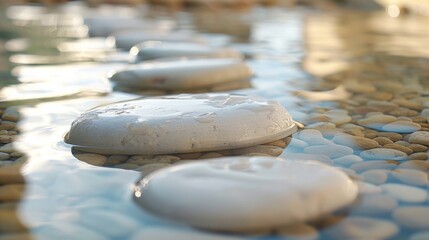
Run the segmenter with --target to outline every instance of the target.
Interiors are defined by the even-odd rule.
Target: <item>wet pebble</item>
[[[350,154],[352,155],[348,155],[333,159],[333,162],[340,165],[347,166],[351,165],[355,163],[362,162],[363,160],[362,158],[356,155]]]
[[[412,133],[409,137],[409,142],[412,143],[417,144],[421,144],[427,146],[429,146],[429,132],[423,131],[419,131]]]
[[[310,145],[306,142],[297,138],[292,138],[292,139],[288,146],[300,149],[303,149]]]
[[[267,145],[256,145],[258,146],[254,146],[246,148],[236,149],[232,150],[232,153],[238,155],[244,155],[252,153],[261,153],[266,154],[272,156],[277,156],[281,155],[284,149],[280,147],[273,146]]]
[[[360,217],[349,217],[342,221],[338,224],[327,230],[329,236],[334,239],[383,239],[388,238],[394,235],[398,232],[398,227],[392,222],[384,220],[372,218]]]
[[[394,110],[388,113],[394,116],[398,116],[396,117],[402,116],[411,117],[416,116],[420,113],[416,111],[407,108],[399,107],[401,108],[397,108]]]
[[[403,202],[414,203],[419,203],[424,202],[427,200],[428,196],[428,192],[419,188],[402,184],[390,183],[386,184],[383,184],[379,186],[383,189],[383,191],[392,196],[398,200]]]
[[[0,152],[0,162],[2,160],[6,160],[10,158],[10,154],[4,152]]]
[[[7,121],[0,121],[0,130],[10,130],[15,128],[16,127],[16,123],[15,122]]]
[[[7,121],[17,122],[19,119],[20,118],[19,107],[12,106],[5,109],[5,110],[1,116],[1,118]]]
[[[401,207],[394,211],[393,213],[393,217],[399,224],[408,228],[416,229],[427,230],[429,229],[429,207],[425,206],[411,206],[407,207]]]
[[[87,153],[84,153],[80,154],[76,154],[75,157],[80,160],[92,165],[97,166],[104,166],[107,160],[107,157],[103,155],[97,154]]]
[[[320,154],[325,155],[331,158],[338,158],[343,156],[352,154],[353,153],[353,149],[349,147],[340,145],[332,144],[330,145],[324,145],[310,146],[305,148],[303,152],[305,153],[314,154]]]
[[[428,147],[425,146],[421,144],[410,144],[406,147],[410,148],[413,152],[424,152],[428,150]]]
[[[357,213],[367,215],[385,214],[391,212],[397,207],[398,203],[396,199],[389,195],[383,194],[369,194],[367,195],[362,195],[359,199],[358,204],[354,206],[353,205],[351,209],[353,213]]]
[[[113,165],[114,165],[125,162],[129,159],[129,156],[127,155],[111,155],[107,157],[107,159],[106,164]]]
[[[245,238],[240,237],[232,235],[227,235],[205,231],[191,230],[183,228],[174,228],[170,227],[166,228],[158,227],[150,226],[152,227],[144,227],[130,238],[132,240],[164,240],[203,240],[201,239],[208,240],[245,240]]]
[[[405,99],[395,99],[391,101],[391,102],[396,104],[402,107],[404,107],[412,109],[417,111],[421,111],[423,108],[423,107],[419,102],[415,101],[413,101]]]
[[[407,121],[396,121],[387,124],[382,127],[381,130],[384,131],[400,133],[411,133],[417,131],[421,129],[421,127],[419,124]]]
[[[127,170],[133,170],[138,168],[139,166],[140,165],[129,163],[120,163],[122,164],[118,164],[113,167]]]
[[[298,138],[303,141],[311,145],[323,145],[331,143],[326,139],[324,138],[322,134],[319,130],[311,129],[305,129],[301,131],[300,131],[298,135]]]
[[[414,160],[425,160],[429,159],[429,157],[428,153],[424,152],[417,152],[419,153],[414,153],[408,156],[410,157],[407,159]]]
[[[314,240],[318,239],[319,234],[316,228],[304,223],[300,223],[302,224],[296,224],[290,225],[276,229],[275,232],[280,236],[288,240]]]
[[[205,153],[200,156],[199,159],[204,159],[217,158],[225,156],[221,154],[216,152],[207,152],[209,153]],[[263,154],[268,156],[272,156],[264,153],[259,153],[251,152],[246,154]],[[245,154],[236,154],[239,155],[247,155]]]
[[[377,135],[379,137],[385,137],[389,139],[394,142],[401,140],[403,138],[401,134],[392,132],[378,132]]]
[[[329,117],[329,122],[333,123],[338,126],[339,125],[345,124],[350,122],[352,120],[347,111],[337,110],[331,110],[324,113],[324,114]]]
[[[0,218],[1,222],[0,227],[0,232],[3,233],[10,233],[23,232],[27,230],[27,229],[21,221],[17,211],[13,210],[5,209],[1,209],[0,212]]]
[[[336,136],[331,140],[334,142],[338,144],[347,146],[352,148],[365,149],[363,150],[370,149],[380,147],[379,143],[371,139],[360,137],[352,136],[344,134],[341,134]]]
[[[406,153],[408,156],[408,154],[412,154],[413,152],[410,148],[394,143],[389,144],[383,145],[383,148],[392,149],[400,151]]]
[[[428,181],[428,175],[426,172],[417,170],[409,169],[396,169],[391,172],[391,175],[396,179],[403,183],[418,186],[427,186],[429,182]]]
[[[387,115],[373,115],[363,119],[357,121],[358,124],[365,127],[374,129],[379,130],[381,130],[384,125],[392,122],[396,121],[397,118],[393,116]]]
[[[24,183],[25,181],[23,176],[21,173],[21,166],[17,165],[12,165],[14,166],[9,166],[1,167],[0,170],[0,185],[5,184],[9,184]]]
[[[409,160],[407,161],[402,163],[397,167],[399,168],[414,169],[418,170],[425,171],[429,170],[429,162],[418,160]]]
[[[352,165],[351,164],[351,169],[355,170],[357,172],[361,172],[373,169],[383,169],[388,170],[396,168],[397,164],[397,162],[395,161],[375,160],[373,161],[367,161],[356,163]]]
[[[381,193],[382,191],[383,190],[379,187],[375,185],[365,182],[361,181],[357,181],[358,188],[359,194],[359,195],[372,194]]]
[[[361,152],[360,155],[362,158],[370,160],[404,160],[407,158],[407,154],[401,151],[393,149],[379,148],[373,148],[375,149],[366,150]]]
[[[381,170],[375,169],[373,170],[369,170],[364,172],[360,174],[364,179],[365,182],[368,182],[373,184],[378,185],[385,183],[388,177],[386,170]]]

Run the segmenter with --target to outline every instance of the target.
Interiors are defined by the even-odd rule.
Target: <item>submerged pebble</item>
[[[397,226],[392,222],[384,220],[374,218],[358,217],[349,217],[342,221],[338,224],[327,230],[327,232],[331,238],[336,239],[385,239],[390,237],[396,234],[399,230]]]
[[[415,229],[420,229],[425,230],[429,229],[429,207],[425,206],[408,206],[406,207],[401,207],[397,209],[393,212],[393,218],[400,224],[408,228]]]
[[[420,203],[425,202],[428,198],[428,192],[420,188],[415,187],[402,184],[388,183],[389,184],[384,184],[380,185],[384,192],[394,197],[398,200],[403,202],[412,203]]]
[[[383,148],[373,148],[375,149],[366,150],[361,152],[360,155],[362,158],[370,160],[404,160],[407,158],[407,154],[401,151],[393,149]]]
[[[268,229],[311,219],[339,208],[352,202],[357,194],[357,187],[344,173],[328,166],[312,161],[287,161],[280,159],[265,157],[238,157],[227,158],[183,164],[158,171],[142,179],[135,194],[137,202],[145,209],[157,215],[205,229],[240,232],[245,231],[252,231]],[[333,190],[337,194],[330,194]]]

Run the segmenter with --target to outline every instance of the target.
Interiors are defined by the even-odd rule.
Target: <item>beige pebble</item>
[[[27,230],[27,229],[21,221],[17,211],[13,210],[0,210],[0,232],[3,233],[12,233],[23,232]]]
[[[221,154],[216,152],[209,152],[207,153],[203,153],[205,154],[201,155],[199,159],[204,159],[217,158],[225,156]]]
[[[331,140],[334,142],[338,144],[343,145],[350,147],[354,149],[365,149],[363,150],[370,149],[380,147],[379,143],[371,139],[366,138],[362,137],[351,136],[349,135],[344,134],[336,136]]]
[[[25,182],[24,178],[21,173],[21,166],[16,165],[12,165],[12,166],[1,167],[0,170],[0,185],[4,184],[8,184],[23,183]]]
[[[373,86],[368,84],[363,84],[356,81],[347,81],[345,85],[346,90],[347,90],[354,93],[371,93],[375,91],[377,89]]]
[[[407,154],[408,156],[408,154],[412,154],[413,152],[410,148],[394,143],[389,144],[383,145],[383,148],[385,148],[397,150],[401,151]]]
[[[363,160],[362,158],[356,155],[350,154],[352,155],[348,155],[333,159],[333,162],[337,164],[345,166],[349,166],[355,163],[362,162]]]
[[[411,149],[414,152],[424,152],[428,150],[428,147],[425,146],[420,144],[409,144],[407,147]]]
[[[8,135],[17,135],[18,133],[18,132],[13,130],[9,130],[8,133]]]
[[[403,183],[411,185],[420,186],[427,186],[429,182],[428,179],[428,175],[426,172],[418,170],[408,169],[396,169],[391,172],[391,175],[396,179]]]
[[[386,184],[384,184],[380,185],[384,192],[392,196],[398,200],[403,202],[414,203],[421,203],[426,201],[428,197],[428,193],[427,191],[420,188],[415,187],[402,184],[390,183]]]
[[[407,100],[408,99],[393,99],[391,102],[403,107],[409,108],[414,110],[421,111],[423,108],[422,104],[419,103],[419,102]]]
[[[6,160],[10,158],[10,154],[4,152],[0,152],[0,160]]]
[[[76,154],[75,157],[80,160],[89,164],[96,166],[104,166],[107,160],[107,157],[99,154],[87,153],[83,153],[81,154]]]
[[[412,119],[408,117],[401,116],[396,119],[399,121],[403,121],[412,122]]]
[[[353,149],[349,147],[340,145],[332,144],[330,145],[319,145],[306,147],[303,151],[304,153],[313,154],[320,154],[325,155],[331,158],[338,158],[343,156],[352,154],[353,153]]]
[[[318,123],[314,123],[306,126],[308,129],[312,129],[320,131],[323,137],[327,138],[331,138],[332,137],[336,134],[343,132],[345,130],[338,128],[336,128],[336,125],[332,123],[322,122]]]
[[[13,106],[11,107],[6,108],[1,116],[2,119],[9,121],[17,122],[19,119],[20,118],[19,107]]]
[[[418,160],[409,160],[407,161],[402,163],[397,167],[400,168],[413,169],[418,170],[425,171],[429,170],[429,162]]]
[[[319,236],[317,229],[307,224],[303,223],[298,223],[291,225],[287,226],[276,229],[275,231],[278,235],[282,237],[286,237],[287,240],[314,240],[318,239],[318,234]]]
[[[8,135],[8,131],[6,130],[0,130],[0,135]]]
[[[122,164],[118,164],[113,167],[123,169],[129,170],[133,170],[139,168],[139,165],[130,163],[120,163]]]
[[[7,184],[9,185],[4,185],[0,186],[0,202],[15,202],[21,200],[22,197],[25,189],[25,185],[23,184]]]
[[[156,171],[156,170],[170,166],[172,164],[166,163],[150,163],[152,164],[147,164],[143,166],[137,168],[136,171],[140,171],[141,172],[143,177],[147,175],[152,172]]]
[[[365,136],[362,130],[358,129],[346,129],[342,132],[353,136],[361,137],[364,137]]]
[[[409,137],[409,141],[410,143],[421,144],[427,146],[429,146],[429,132],[423,131],[419,131],[412,133]]]
[[[429,228],[429,207],[425,206],[409,206],[405,207],[401,207],[397,209],[393,212],[393,217],[399,224],[408,228],[417,229],[428,230]]]
[[[398,203],[396,199],[389,195],[383,194],[370,194],[366,195],[362,195],[359,200],[358,204],[352,206],[352,212],[355,213],[367,215],[373,215],[390,213],[391,212],[397,207]]]
[[[327,122],[329,121],[329,117],[323,114],[319,113],[313,113],[311,114],[310,114],[307,120],[307,121],[311,123],[318,122]]]
[[[424,152],[417,152],[419,153],[414,153],[408,156],[410,157],[407,159],[412,160],[425,160],[429,159],[429,157],[428,153]]]
[[[396,160],[401,161],[399,160],[404,160],[407,158],[407,154],[401,151],[393,149],[383,148],[375,148],[373,149],[365,150],[360,153],[360,156],[365,159],[372,160]]]
[[[303,141],[311,145],[322,145],[327,144],[327,139],[324,138],[322,134],[319,130],[311,129],[305,129],[301,131],[300,131],[298,135],[298,138]]]
[[[231,152],[236,155],[243,155],[253,153],[260,153],[267,154],[271,156],[278,156],[282,154],[284,149],[276,146],[262,145],[258,145],[256,146],[244,148],[231,150],[233,151]]]
[[[377,132],[373,130],[367,129],[366,129],[362,132],[364,133],[364,137],[371,139],[373,139],[377,137]]]
[[[380,129],[386,124],[389,123],[396,121],[397,119],[396,117],[388,115],[373,115],[363,119],[357,121],[358,124],[365,127],[379,130]]]
[[[370,112],[366,114],[365,113],[365,117],[368,117],[376,115],[384,115],[384,113],[380,112]]]
[[[10,130],[15,128],[16,127],[16,123],[15,122],[7,121],[1,121],[0,124],[0,130]]]
[[[389,132],[378,132],[377,135],[379,137],[384,137],[388,138],[394,142],[398,141],[402,139],[402,135],[397,133]]]
[[[276,146],[279,147],[284,148],[286,147],[286,143],[285,139],[281,139],[279,140],[263,144],[266,145]]]
[[[396,108],[396,109],[389,112],[389,114],[393,115],[394,116],[402,116],[411,117],[416,116],[420,113],[416,111],[407,108],[399,107],[401,108]]]
[[[14,140],[15,142],[15,136],[11,135],[0,135],[0,143],[5,143],[3,144],[12,143]]]
[[[402,140],[394,142],[394,143],[398,144],[402,146],[409,147],[411,144],[406,141],[403,141]]]
[[[429,238],[429,230],[426,231],[418,232],[411,235],[409,239],[410,240],[428,240]]]
[[[348,123],[344,124],[338,127],[340,127],[344,129],[355,129],[364,130],[365,128],[361,126],[351,123]]]
[[[7,202],[5,203],[0,203],[0,210],[2,209],[17,210],[19,206],[19,202]]]
[[[111,155],[107,157],[107,163],[110,164],[115,165],[113,164],[118,164],[124,162],[126,162],[129,158],[129,156],[127,155]]]
[[[349,123],[352,119],[348,114],[347,112],[340,112],[333,110],[325,112],[327,113],[324,114],[329,117],[329,122],[333,123],[338,126],[344,124]]]
[[[415,116],[410,118],[412,119],[411,120],[416,123],[427,123],[427,118],[423,116]]]
[[[411,133],[417,131],[421,129],[421,127],[419,124],[407,121],[394,121],[396,122],[389,123],[385,125],[380,129],[383,131],[393,132],[400,133]]]
[[[11,153],[16,151],[13,145],[13,143],[9,143],[7,144],[6,144],[0,147],[0,152],[2,152]]]
[[[385,137],[377,137],[373,139],[373,140],[377,142],[382,146],[386,145],[387,144],[392,144],[393,142],[393,141]]]
[[[372,218],[360,217],[348,217],[331,228],[327,229],[327,233],[330,237],[330,239],[385,239],[390,237],[394,235],[398,232],[398,227],[392,222],[384,220]]]
[[[388,177],[386,170],[372,169],[374,170],[369,170],[361,173],[360,175],[363,177],[365,182],[368,182],[375,185],[379,185],[385,183]]]
[[[396,168],[397,164],[397,162],[395,161],[375,160],[373,161],[367,161],[356,163],[350,166],[351,168],[357,172],[361,172],[373,169],[381,169],[390,170]]]
[[[356,108],[355,108],[353,112],[357,114],[365,114],[371,112],[375,112],[379,110],[375,107],[365,106],[361,106]]]
[[[385,112],[391,111],[398,108],[398,105],[395,104],[391,102],[385,101],[371,100],[367,102],[367,106],[370,107],[375,108],[376,111]]]

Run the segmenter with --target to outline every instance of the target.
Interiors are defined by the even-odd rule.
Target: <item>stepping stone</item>
[[[352,203],[357,195],[357,186],[346,174],[332,167],[313,161],[289,161],[278,158],[268,157],[231,157],[183,164],[163,169],[153,173],[142,179],[138,185],[135,192],[136,200],[144,209],[164,218],[188,224],[195,227],[206,229],[233,232],[263,231],[309,220],[331,212]]]
[[[194,59],[196,60],[173,61],[168,61],[152,63],[143,63],[130,66],[118,71],[109,78],[118,85],[127,88],[170,90],[179,91],[203,89],[226,83],[245,81],[248,82],[252,75],[251,69],[242,61],[234,59]]]
[[[120,102],[102,106],[92,109],[78,117],[72,124],[70,131],[64,141],[75,146],[80,151],[107,154],[144,155],[153,155],[213,151],[249,147],[282,139],[294,133],[297,129],[286,109],[276,102],[241,95],[221,94],[183,94],[161,97],[147,98]]]
[[[242,59],[243,57],[241,54],[233,49],[225,48],[218,48],[206,45],[193,43],[172,43],[164,42],[151,41],[138,44],[131,49],[130,53],[136,56],[136,60],[139,61],[152,60],[162,58],[176,58],[180,57],[197,58],[231,58]]]

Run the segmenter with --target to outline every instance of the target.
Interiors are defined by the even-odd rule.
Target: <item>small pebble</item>
[[[276,146],[264,145],[256,145],[258,146],[249,147],[245,148],[237,149],[232,150],[232,153],[238,155],[243,155],[251,153],[261,153],[273,156],[277,156],[281,155],[284,149]],[[220,156],[213,156],[216,157],[222,157],[222,155]]]
[[[16,122],[18,121],[20,117],[19,108],[14,106],[13,106],[5,109],[5,110],[1,116],[2,119],[9,121]]]
[[[21,173],[21,167],[17,165],[13,165],[11,166],[1,167],[0,170],[0,185],[5,184],[10,184],[23,183],[25,182],[24,178]]]
[[[418,170],[425,171],[429,170],[429,162],[418,160],[409,160],[407,161],[402,163],[397,167],[400,168],[413,169]]]
[[[393,217],[399,224],[408,228],[416,229],[427,230],[429,229],[429,207],[425,206],[409,206],[405,207],[401,207],[397,209],[393,212]]]
[[[421,129],[421,126],[418,124],[412,122],[406,121],[394,121],[396,122],[389,123],[385,125],[380,129],[383,131],[393,132],[400,133],[411,133],[417,131]]]
[[[21,221],[17,211],[13,210],[0,210],[0,220],[1,218],[0,231],[2,233],[10,233],[23,232],[27,231],[27,229]]]
[[[360,137],[352,136],[343,134],[341,135],[336,136],[331,140],[334,142],[338,144],[343,145],[350,147],[354,149],[363,149],[363,150],[375,148],[380,147],[379,143],[371,139]]]
[[[264,144],[262,145],[267,145],[276,146],[281,148],[285,148],[286,147],[286,143],[285,139],[281,139],[276,141],[275,141]]]
[[[292,138],[292,139],[288,146],[300,149],[303,149],[310,145],[306,142],[297,138]]]
[[[412,154],[413,152],[410,148],[394,143],[389,144],[383,145],[383,148],[385,148],[397,150],[401,151],[407,154],[408,156],[408,154]]]
[[[396,179],[403,183],[411,185],[420,186],[427,186],[429,182],[428,181],[428,174],[425,172],[417,170],[409,169],[396,169],[391,172],[391,175]]]
[[[388,175],[385,170],[381,170],[376,169],[372,170],[369,170],[364,172],[360,174],[364,179],[365,182],[368,182],[375,185],[379,185],[385,183],[388,177]]]
[[[425,160],[429,159],[429,157],[428,153],[424,152],[417,152],[419,153],[414,153],[408,156],[410,157],[407,159],[412,160]]]
[[[15,122],[7,121],[1,121],[0,124],[0,130],[10,130],[15,128],[16,127],[16,123]]]
[[[359,195],[372,194],[381,193],[382,191],[383,190],[379,187],[372,184],[360,181],[355,182],[357,183]]]
[[[336,239],[385,239],[390,237],[394,235],[398,232],[398,227],[393,223],[389,221],[379,219],[362,217],[349,217],[341,221],[338,224],[327,230],[327,233],[331,238]]]
[[[361,172],[373,169],[383,169],[388,170],[396,168],[397,164],[397,162],[395,161],[375,160],[373,161],[367,161],[356,163],[352,165],[351,164],[351,168],[357,172]]]
[[[10,158],[10,154],[4,152],[0,152],[0,160],[6,160]]]
[[[387,144],[392,144],[393,142],[393,141],[385,137],[377,137],[373,139],[373,140],[377,142],[382,146],[386,145]]]
[[[405,141],[399,140],[401,141],[397,141],[394,143],[401,145],[402,146],[409,147],[411,149],[409,146],[411,145],[411,144]],[[412,150],[414,151],[413,148]]]
[[[310,146],[305,148],[303,152],[305,153],[314,154],[320,154],[325,155],[331,158],[337,158],[342,156],[349,155],[353,153],[353,149],[349,147],[345,146],[332,144],[333,145],[326,145]]]
[[[377,135],[379,137],[385,137],[390,139],[391,141],[395,142],[401,140],[403,138],[401,134],[397,133],[389,132],[378,132]]]
[[[403,202],[414,203],[421,203],[426,201],[428,197],[428,192],[419,188],[402,184],[388,183],[390,184],[384,184],[380,185],[384,192],[394,197],[398,200]]]
[[[357,205],[353,206],[352,207],[352,212],[367,215],[385,214],[391,212],[396,208],[398,204],[397,200],[389,195],[383,194],[371,194],[367,195],[362,195]]]
[[[416,111],[406,108],[401,107],[389,112],[389,114],[393,115],[394,116],[402,116],[411,117],[416,116],[420,113]]]
[[[397,118],[393,116],[385,115],[373,115],[364,119],[357,121],[358,124],[365,127],[374,129],[379,130],[381,130],[384,125],[388,123],[390,123],[396,121]]]
[[[107,157],[99,154],[85,153],[81,154],[76,154],[75,157],[80,160],[92,165],[97,166],[104,166],[107,160]]]
[[[360,157],[352,154],[353,155],[348,155],[341,157],[333,159],[333,162],[340,165],[347,166],[351,165],[355,163],[361,162],[364,160]]]
[[[427,146],[429,146],[429,132],[423,131],[419,131],[412,133],[409,137],[409,141],[410,143],[421,144]]]
[[[414,110],[421,111],[423,108],[423,106],[418,102],[405,99],[395,99],[391,101],[391,102],[403,107],[409,108]]]
[[[326,138],[325,140],[322,134],[319,130],[311,129],[305,129],[301,131],[300,131],[298,135],[298,138],[303,141],[311,145],[323,145],[327,143],[327,142]]]
[[[126,162],[129,158],[129,156],[127,155],[111,155],[107,157],[107,162],[111,164],[118,164],[124,162]]]
[[[407,158],[407,154],[401,151],[392,149],[380,148],[373,148],[375,149],[366,150],[361,152],[360,155],[362,158],[370,160],[404,160]]]

